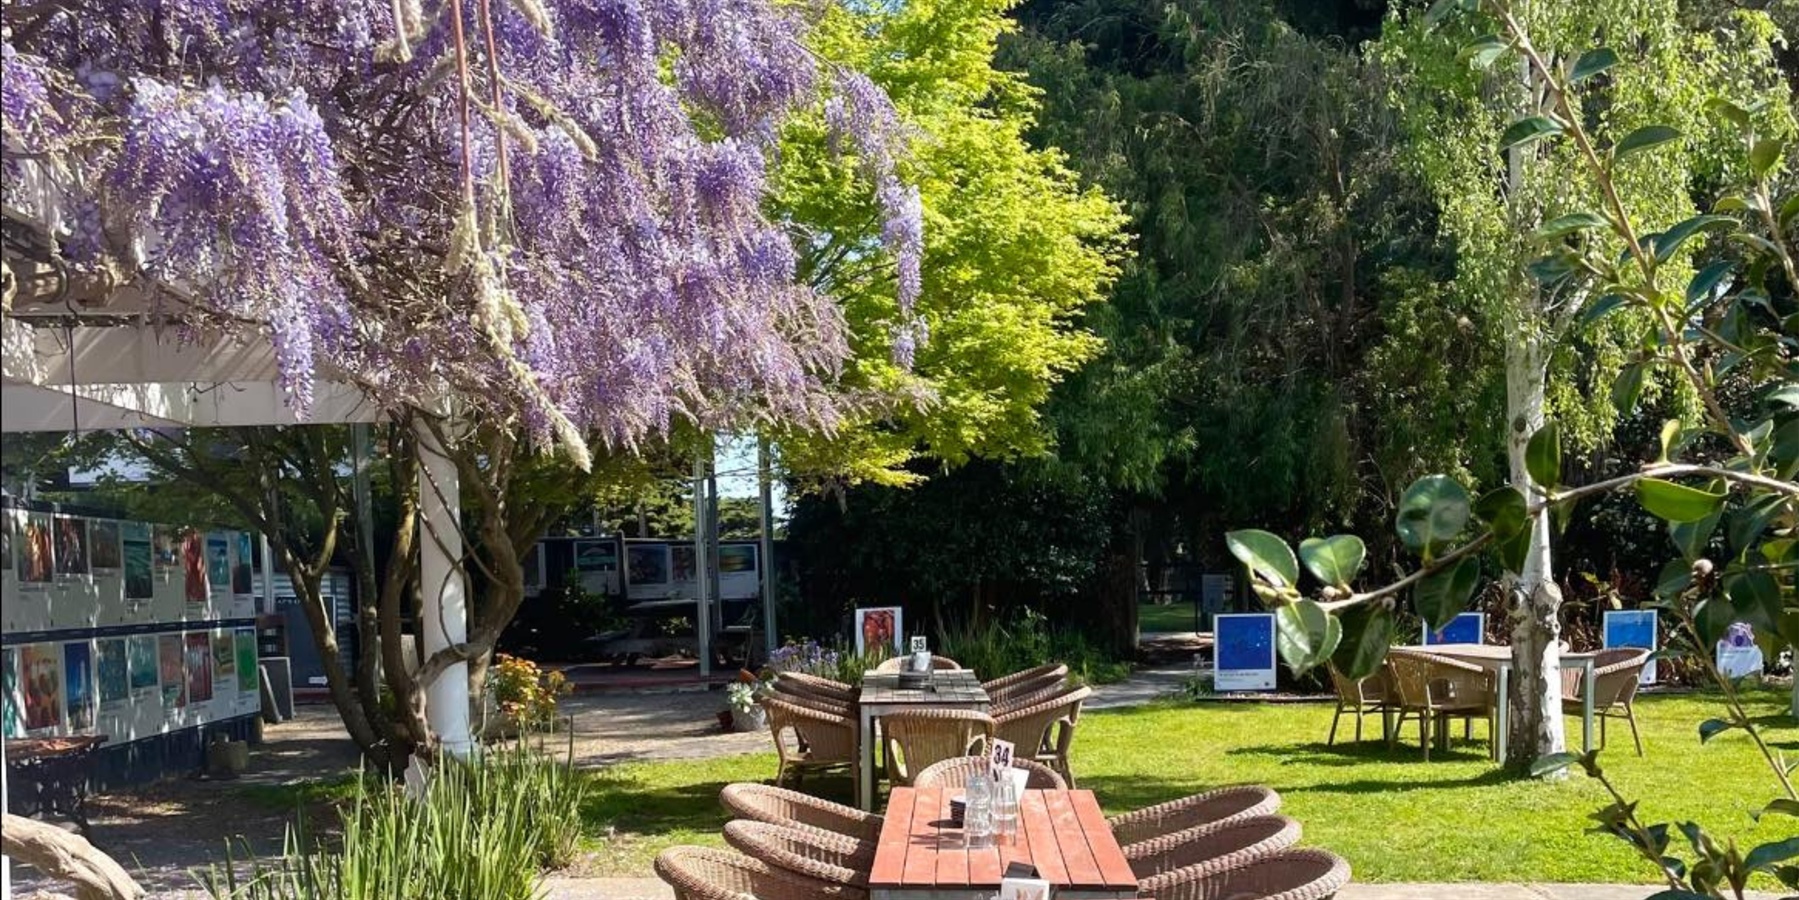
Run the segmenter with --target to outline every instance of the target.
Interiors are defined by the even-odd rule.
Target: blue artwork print
[[[1228,614],[1215,617],[1215,689],[1222,691],[1245,690],[1268,690],[1274,688],[1275,668],[1274,621],[1272,614]]]
[[[1485,613],[1462,613],[1441,629],[1434,632],[1426,631],[1424,641],[1425,645],[1452,644],[1479,644],[1484,642]]]
[[[1656,610],[1612,610],[1604,613],[1602,624],[1602,643],[1605,648],[1627,648],[1653,650],[1658,648],[1658,618]],[[1652,683],[1657,676],[1655,659],[1651,659],[1642,671],[1641,682],[1645,684]]]

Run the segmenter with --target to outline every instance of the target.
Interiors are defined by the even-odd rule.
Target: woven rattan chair
[[[853,807],[824,800],[792,790],[760,784],[735,783],[726,786],[720,793],[720,802],[734,817],[867,841],[878,840],[883,821],[882,815],[862,811]]]
[[[910,662],[910,655],[901,655],[883,661],[875,668],[875,672],[891,673],[905,671]],[[963,668],[957,661],[946,657],[932,655],[931,659],[932,669],[937,670],[959,670]]]
[[[777,784],[785,784],[790,773],[797,785],[806,772],[853,766],[857,760],[857,724],[853,717],[840,710],[825,708],[822,701],[804,702],[780,693],[761,698],[777,750],[779,761],[776,779]],[[783,736],[789,731],[794,735],[794,744],[790,746]]]
[[[1301,825],[1286,816],[1258,816],[1222,825],[1176,833],[1133,845],[1126,854],[1133,872],[1138,877],[1140,896],[1161,898],[1160,886],[1190,880],[1203,872],[1192,871],[1200,868],[1207,872],[1238,867],[1257,858],[1294,846],[1301,837]]]
[[[1329,900],[1350,881],[1351,873],[1347,861],[1327,851],[1307,848],[1290,848],[1265,855],[1232,868],[1215,868],[1199,865],[1180,871],[1185,877],[1160,878],[1153,894],[1155,900]],[[1141,889],[1144,896],[1152,896],[1146,883]]]
[[[1388,747],[1398,740],[1400,728],[1408,718],[1418,718],[1418,736],[1424,745],[1424,762],[1430,762],[1430,745],[1433,731],[1442,741],[1445,750],[1449,747],[1449,719],[1462,719],[1463,737],[1468,737],[1476,718],[1487,719],[1487,733],[1492,735],[1494,710],[1498,702],[1493,683],[1493,673],[1474,664],[1431,654],[1393,651],[1387,655],[1387,670],[1396,698],[1399,715],[1387,737]],[[1489,741],[1492,750],[1497,751],[1497,743]]]
[[[994,707],[1009,705],[1008,701],[1066,685],[1068,666],[1061,664],[1045,664],[985,682],[982,686]]]
[[[674,889],[677,900],[743,900],[749,896],[759,900],[866,900],[867,891],[828,882],[790,872],[728,850],[682,846],[667,848],[657,856],[654,865],[657,875]]]
[[[1068,693],[1072,688],[1065,680],[1025,686],[1023,690],[1006,691],[997,699],[990,697],[990,714],[998,717],[1047,702]]]
[[[876,850],[876,843],[845,836],[741,819],[728,822],[724,829],[725,840],[730,846],[768,865],[831,883],[866,889]]]
[[[1333,745],[1341,715],[1352,714],[1355,723],[1354,736],[1358,744],[1362,739],[1362,722],[1366,715],[1377,714],[1382,717],[1383,739],[1391,739],[1391,715],[1395,707],[1384,670],[1359,681],[1351,679],[1332,664],[1327,667],[1337,698],[1337,703],[1326,745]]]
[[[781,672],[776,674],[774,681],[776,687],[789,693],[809,695],[846,705],[853,706],[857,696],[855,687],[845,683],[804,673],[790,672]]]
[[[917,773],[938,762],[965,756],[977,750],[984,751],[994,737],[995,721],[985,713],[963,709],[917,709],[897,711],[881,717],[881,728],[885,740],[888,777],[894,786],[910,786]]]
[[[1015,755],[1027,755],[1049,766],[1060,774],[1071,788],[1077,783],[1070,769],[1069,755],[1082,703],[1091,693],[1091,688],[1082,687],[1064,692],[1047,700],[1019,709],[1006,711],[995,715],[995,739],[1012,742]]]
[[[1220,788],[1196,794],[1111,817],[1107,820],[1117,840],[1129,852],[1130,846],[1157,838],[1206,826],[1223,825],[1250,818],[1273,815],[1280,809],[1281,797],[1272,788],[1256,785],[1240,785]]]
[[[1641,673],[1651,655],[1648,650],[1628,648],[1614,648],[1600,651],[1594,656],[1594,696],[1592,702],[1594,713],[1600,724],[1600,748],[1606,746],[1606,721],[1610,718],[1621,718],[1629,723],[1637,756],[1644,756],[1643,746],[1634,714],[1634,701],[1640,682]],[[1562,671],[1563,683],[1563,713],[1570,715],[1583,715],[1584,672],[1581,668],[1564,667]]]
[[[766,696],[773,696],[786,702],[816,710],[854,719],[854,703],[795,689],[792,685],[777,681],[770,684]]]
[[[984,776],[990,771],[990,760],[983,756],[968,756],[940,761],[918,772],[912,784],[918,788],[932,787],[957,790],[965,788],[970,779],[978,774]],[[1053,769],[1031,760],[1013,757],[1012,768],[1028,771],[1025,789],[1066,789],[1067,784]]]

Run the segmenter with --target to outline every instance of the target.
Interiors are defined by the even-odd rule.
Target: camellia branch
[[[1555,505],[1609,492],[1649,478],[1661,479],[1698,476],[1718,478],[1775,492],[1793,498],[1799,498],[1799,485],[1763,476],[1706,465],[1666,463],[1648,466],[1636,472],[1593,483],[1555,492],[1533,504],[1527,511],[1527,519],[1533,521]],[[1341,600],[1319,602],[1325,611],[1336,611],[1396,595],[1438,572],[1483,549],[1495,539],[1495,533],[1489,529],[1470,541],[1439,557],[1433,559],[1416,571],[1399,580],[1373,590],[1354,594]]]

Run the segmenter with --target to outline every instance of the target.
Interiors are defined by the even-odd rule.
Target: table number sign
[[[1274,615],[1267,613],[1248,613],[1244,614],[1220,614],[1214,617],[1214,689],[1221,692],[1273,690],[1275,686],[1275,633]]]
[[[1007,772],[1011,767],[1015,748],[1013,743],[1001,740],[994,740],[991,745],[990,756],[991,770],[995,777]]]
[[[1049,900],[1051,886],[1047,880],[1038,877],[1038,872],[1034,866],[1015,861],[1009,864],[1002,879],[998,900]]]
[[[1658,649],[1658,612],[1652,610],[1609,610],[1603,613],[1602,626],[1602,643],[1605,648],[1621,648],[1646,649],[1652,652]],[[1657,676],[1657,663],[1653,654],[1641,672],[1640,683],[1645,685],[1653,683]]]

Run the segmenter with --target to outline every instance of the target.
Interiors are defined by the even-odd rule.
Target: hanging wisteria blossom
[[[865,77],[825,66],[805,50],[798,8],[764,0],[99,0],[83,4],[6,4],[0,120],[8,206],[38,216],[55,231],[73,265],[106,266],[160,293],[164,313],[197,328],[262,329],[272,341],[291,402],[304,409],[316,377],[352,377],[386,403],[426,403],[447,397],[583,453],[585,439],[626,445],[683,417],[720,427],[758,416],[827,427],[834,418],[833,378],[848,352],[841,315],[829,299],[796,282],[794,239],[761,211],[767,173],[786,119],[815,107],[858,161],[886,211],[882,237],[897,266],[901,310],[916,296],[923,244],[918,194],[896,175],[906,138],[887,98]]]

